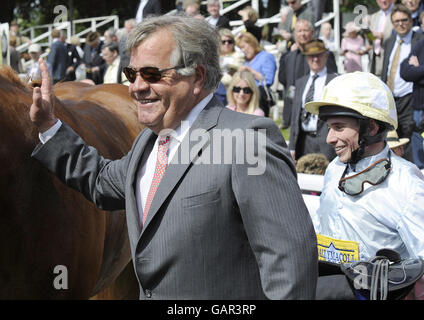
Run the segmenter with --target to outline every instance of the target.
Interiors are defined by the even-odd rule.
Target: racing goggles
[[[137,73],[140,73],[140,75],[143,79],[145,81],[149,83],[156,83],[160,81],[164,72],[169,71],[175,69],[180,69],[185,67],[183,66],[175,66],[177,67],[173,67],[165,69],[160,70],[159,68],[155,67],[143,67],[138,69],[138,70],[134,68],[128,67],[123,68],[123,72],[130,83],[134,83],[136,79],[137,75]]]
[[[338,188],[342,191],[349,195],[354,196],[358,195],[362,193],[364,189],[364,184],[368,183],[372,185],[377,185],[381,183],[386,179],[390,172],[391,168],[390,151],[388,159],[383,159],[379,160],[364,170],[358,173],[348,177],[345,177],[347,171],[348,165],[346,168],[339,182]]]

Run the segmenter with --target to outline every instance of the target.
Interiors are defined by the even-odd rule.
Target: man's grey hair
[[[308,26],[309,30],[314,31],[314,27],[312,23],[308,20],[304,19],[300,19],[296,21],[295,28],[296,30],[296,26],[302,23],[302,24],[306,24]]]
[[[109,37],[116,36],[117,36],[117,29],[116,29],[112,26],[107,29]]]
[[[204,88],[214,91],[218,88],[222,75],[219,63],[219,39],[218,32],[206,21],[183,15],[162,15],[164,16],[152,17],[145,19],[132,30],[127,41],[127,47],[130,52],[137,47],[146,39],[160,30],[166,29],[170,31],[174,38],[176,47],[171,55],[170,63],[175,66],[182,65],[186,67],[176,70],[180,75],[187,76],[194,75],[196,66],[203,65],[206,70]],[[164,43],[164,46],[168,45]]]

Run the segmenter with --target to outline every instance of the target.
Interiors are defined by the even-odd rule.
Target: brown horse
[[[33,149],[39,143],[38,132],[29,120],[29,108],[32,102],[32,88],[20,82],[11,69],[3,68],[0,73],[0,299],[86,299],[100,293],[99,298],[137,298],[137,284],[130,261],[130,252],[124,212],[105,212],[98,209],[79,193],[65,186],[30,156]],[[120,85],[109,85],[93,86],[70,82],[56,85],[54,89],[56,97],[55,110],[56,116],[68,124],[89,144],[95,146],[104,157],[112,159],[119,158],[129,150],[133,141],[142,128],[137,121],[136,109],[128,93],[127,87]],[[113,283],[125,268],[125,273],[118,279],[124,279],[114,287],[104,290]]]

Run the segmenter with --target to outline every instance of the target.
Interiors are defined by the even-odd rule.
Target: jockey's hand
[[[47,130],[53,126],[57,121],[57,119],[54,115],[54,97],[50,75],[48,68],[44,60],[40,57],[39,62],[42,77],[42,81],[41,88],[37,87],[33,88],[33,102],[30,108],[30,119],[35,125],[41,133]]]

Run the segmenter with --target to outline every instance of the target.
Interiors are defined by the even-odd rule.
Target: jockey
[[[386,141],[387,132],[392,129],[396,129],[398,124],[394,98],[389,88],[378,78],[370,73],[354,72],[336,77],[325,87],[322,100],[306,103],[306,110],[326,121],[329,128],[327,143],[334,147],[337,156],[329,165],[326,171],[315,227],[317,234],[319,259],[335,263],[348,263],[366,260],[374,256],[379,249],[388,248],[397,251],[402,259],[424,258],[424,176],[414,164],[398,156],[391,151]]]

